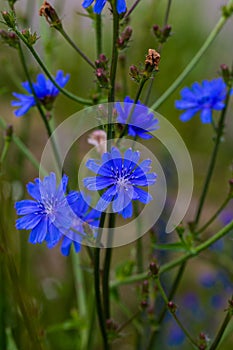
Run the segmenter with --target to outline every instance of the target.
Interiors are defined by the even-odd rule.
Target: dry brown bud
[[[158,71],[158,67],[160,60],[160,55],[157,51],[153,49],[149,49],[148,52],[148,53],[146,57],[145,63],[146,67],[149,66],[157,71]]]

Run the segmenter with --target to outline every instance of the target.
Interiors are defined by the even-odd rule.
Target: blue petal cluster
[[[180,117],[181,121],[185,122],[191,119],[196,113],[200,112],[200,116],[202,123],[211,123],[212,119],[212,110],[222,110],[225,105],[225,101],[227,90],[226,85],[222,78],[218,78],[210,81],[205,80],[200,84],[197,82],[194,83],[191,88],[186,87],[181,90],[181,95],[182,99],[175,102],[175,107],[180,110],[186,110]]]
[[[144,105],[139,101],[135,105],[133,100],[127,96],[124,100],[123,104],[119,102],[115,103],[115,107],[118,114],[117,118],[117,122],[121,124],[128,124],[128,135],[135,137],[137,136],[147,140],[153,136],[148,133],[155,130],[158,128],[158,119],[154,118],[154,114],[150,111],[148,107]]]
[[[80,244],[81,238],[77,239],[77,233],[84,234],[83,224],[88,223],[93,226],[97,226],[99,217],[96,211],[90,210],[84,194],[76,192],[71,192],[66,196],[66,192],[68,177],[64,175],[59,186],[57,188],[56,180],[56,176],[53,172],[42,181],[38,178],[32,183],[28,183],[27,188],[28,192],[34,200],[23,200],[16,202],[15,207],[18,215],[23,216],[16,220],[16,228],[20,230],[24,229],[31,230],[29,238],[29,242],[34,244],[38,243],[47,242],[47,246],[51,248],[58,244],[61,240],[61,251],[63,255],[69,255],[72,242],[77,253],[81,248]]]
[[[36,83],[32,84],[35,93],[38,99],[48,110],[52,108],[52,105],[59,92],[58,88],[48,79],[42,74],[38,74]],[[27,81],[22,83],[23,88],[30,94],[13,93],[13,96],[19,100],[12,101],[12,107],[20,107],[15,111],[15,115],[19,118],[28,112],[30,108],[36,105],[36,101],[31,90],[30,83]],[[70,77],[69,73],[64,77],[63,71],[59,70],[56,75],[55,80],[58,85],[62,88],[66,85]]]
[[[104,153],[100,161],[92,159],[88,160],[86,166],[92,171],[98,175],[94,177],[89,177],[84,179],[84,186],[91,191],[106,190],[101,196],[97,204],[96,209],[99,211],[105,211],[111,201],[113,213],[119,213],[125,218],[131,217],[133,212],[132,204],[132,200],[138,200],[145,204],[149,202],[152,198],[150,194],[140,188],[154,184],[156,180],[156,173],[149,173],[150,170],[151,160],[143,160],[139,166],[140,152],[131,150],[131,148],[125,151],[123,159],[119,150],[113,147],[110,152]]]
[[[100,14],[102,11],[107,1],[108,0],[96,0],[95,3],[94,7],[93,9],[95,13]],[[118,14],[122,14],[122,13],[126,12],[127,8],[126,9],[126,4],[125,0],[116,0],[116,7]],[[82,5],[84,8],[88,8],[94,1],[95,0],[84,0],[82,4]]]

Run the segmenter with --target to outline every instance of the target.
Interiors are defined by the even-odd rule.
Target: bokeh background
[[[5,210],[6,205],[5,201],[12,192],[14,201],[26,197],[25,184],[38,176],[38,172],[22,155],[13,143],[3,169],[5,195],[1,199],[0,210],[7,226],[10,248],[16,260],[22,288],[35,302],[37,314],[43,329],[47,330],[48,348],[53,350],[69,350],[77,349],[80,322],[75,300],[75,290],[71,259],[61,256],[59,249],[48,250],[45,246],[32,246],[27,243],[28,236],[27,232],[18,232],[14,229],[15,213],[12,204]],[[223,317],[232,288],[232,234],[229,234],[222,242],[200,258],[196,258],[190,262],[175,301],[179,306],[179,311],[185,323],[197,334],[202,330],[212,338]],[[233,33],[233,20],[229,19],[219,35],[198,64],[181,85],[160,107],[158,112],[164,116],[176,127],[190,151],[195,177],[193,198],[185,220],[192,220],[205,175],[213,144],[213,132],[211,126],[201,124],[199,117],[195,117],[189,123],[182,123],[179,119],[180,112],[175,109],[174,101],[179,98],[179,92],[182,87],[189,86],[194,82],[219,77],[219,66],[224,63],[231,66],[233,55],[232,37]],[[149,102],[149,106],[165,91],[191,60],[219,19],[224,1],[202,0],[173,0],[168,23],[172,25],[172,35],[162,50],[159,71],[155,79]],[[21,28],[30,28],[41,36],[35,46],[54,75],[59,68],[72,75],[67,89],[87,99],[95,90],[95,78],[92,70],[68,45],[55,30],[49,27],[44,18],[40,18],[38,14],[42,1],[28,0],[19,0],[16,4],[16,9],[20,19]],[[32,110],[22,118],[16,118],[10,103],[12,99],[12,92],[22,92],[21,83],[25,78],[16,50],[12,49],[1,43],[0,50],[0,115],[8,123],[13,125],[15,134],[21,138],[39,160],[47,138],[43,124],[36,110]],[[137,87],[128,74],[128,67],[133,64],[138,65],[144,61],[148,48],[158,48],[151,27],[156,24],[162,26],[167,0],[146,0],[139,4],[129,23],[133,29],[132,39],[126,52],[125,71],[119,64],[117,90],[117,100],[123,100],[126,93],[133,98]],[[232,103],[229,109],[225,131],[206,205],[202,219],[203,223],[219,206],[228,192],[228,180],[233,177],[233,120]],[[56,8],[67,31],[73,39],[91,59],[95,61],[95,32],[90,19],[81,15],[85,13],[81,6],[81,1],[58,1],[50,1]],[[163,147],[158,147],[158,157],[163,165],[167,176],[170,196],[163,216],[154,230],[160,243],[174,240],[174,234],[167,236],[164,232],[164,223],[168,216],[177,191],[175,166]],[[181,333],[168,316],[164,323],[164,329],[158,339],[158,349],[191,349]],[[120,322],[124,321],[127,305],[129,315],[134,313],[140,302],[139,287],[121,287],[122,305],[114,304],[114,316]],[[120,271],[125,266],[134,269],[135,248],[133,244],[114,250],[112,278],[115,274],[114,269]],[[55,104],[54,115],[58,124],[83,107],[60,95]],[[9,288],[9,325],[16,343],[22,344],[24,335],[23,326],[16,314],[14,297]],[[72,186],[76,185],[78,161],[90,147],[84,138],[67,161],[68,171]],[[125,350],[144,348],[138,343],[132,325],[125,329],[122,339],[117,340],[115,347]],[[109,57],[111,50],[111,20],[107,5],[103,13],[103,25],[104,53]],[[228,220],[233,217],[233,204],[231,203],[221,217],[211,226],[205,236],[211,235]],[[25,49],[29,69],[34,80],[41,69]],[[149,247],[149,238],[146,234],[143,240],[146,270],[151,254]],[[154,252],[161,262],[171,259],[170,253]],[[230,337],[219,347],[224,350],[232,349],[233,338]],[[83,268],[88,271],[88,259],[84,249],[81,254]],[[0,10],[7,9],[7,1],[0,0]],[[91,271],[85,280],[86,286],[92,281]],[[154,151],[158,145],[152,142],[146,145]],[[94,349],[100,349],[96,335],[94,340]],[[163,279],[167,288],[172,274]],[[69,319],[76,320],[75,326],[68,326]],[[0,147],[3,147],[3,132],[1,132]],[[126,92],[122,87],[126,78]],[[146,338],[148,330],[145,326],[144,334]],[[128,7],[134,2],[127,0]],[[9,282],[8,287],[15,288]],[[136,328],[143,327],[138,323]],[[146,97],[143,93],[141,101]]]

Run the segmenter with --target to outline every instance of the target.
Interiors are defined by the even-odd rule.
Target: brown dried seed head
[[[160,61],[160,55],[157,51],[153,49],[149,49],[148,52],[147,57],[146,55],[145,65],[149,65],[153,67],[156,70],[158,70],[158,66]]]
[[[46,20],[49,24],[57,29],[61,29],[62,27],[61,21],[57,14],[55,9],[46,1],[44,1],[39,11],[39,15],[42,16],[44,16]]]

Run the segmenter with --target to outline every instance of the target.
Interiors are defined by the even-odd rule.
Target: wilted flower
[[[100,154],[104,154],[102,153],[106,152],[106,144],[107,136],[105,131],[103,130],[94,130],[89,136],[87,142],[88,140],[88,143],[93,145],[96,147],[97,151]]]

